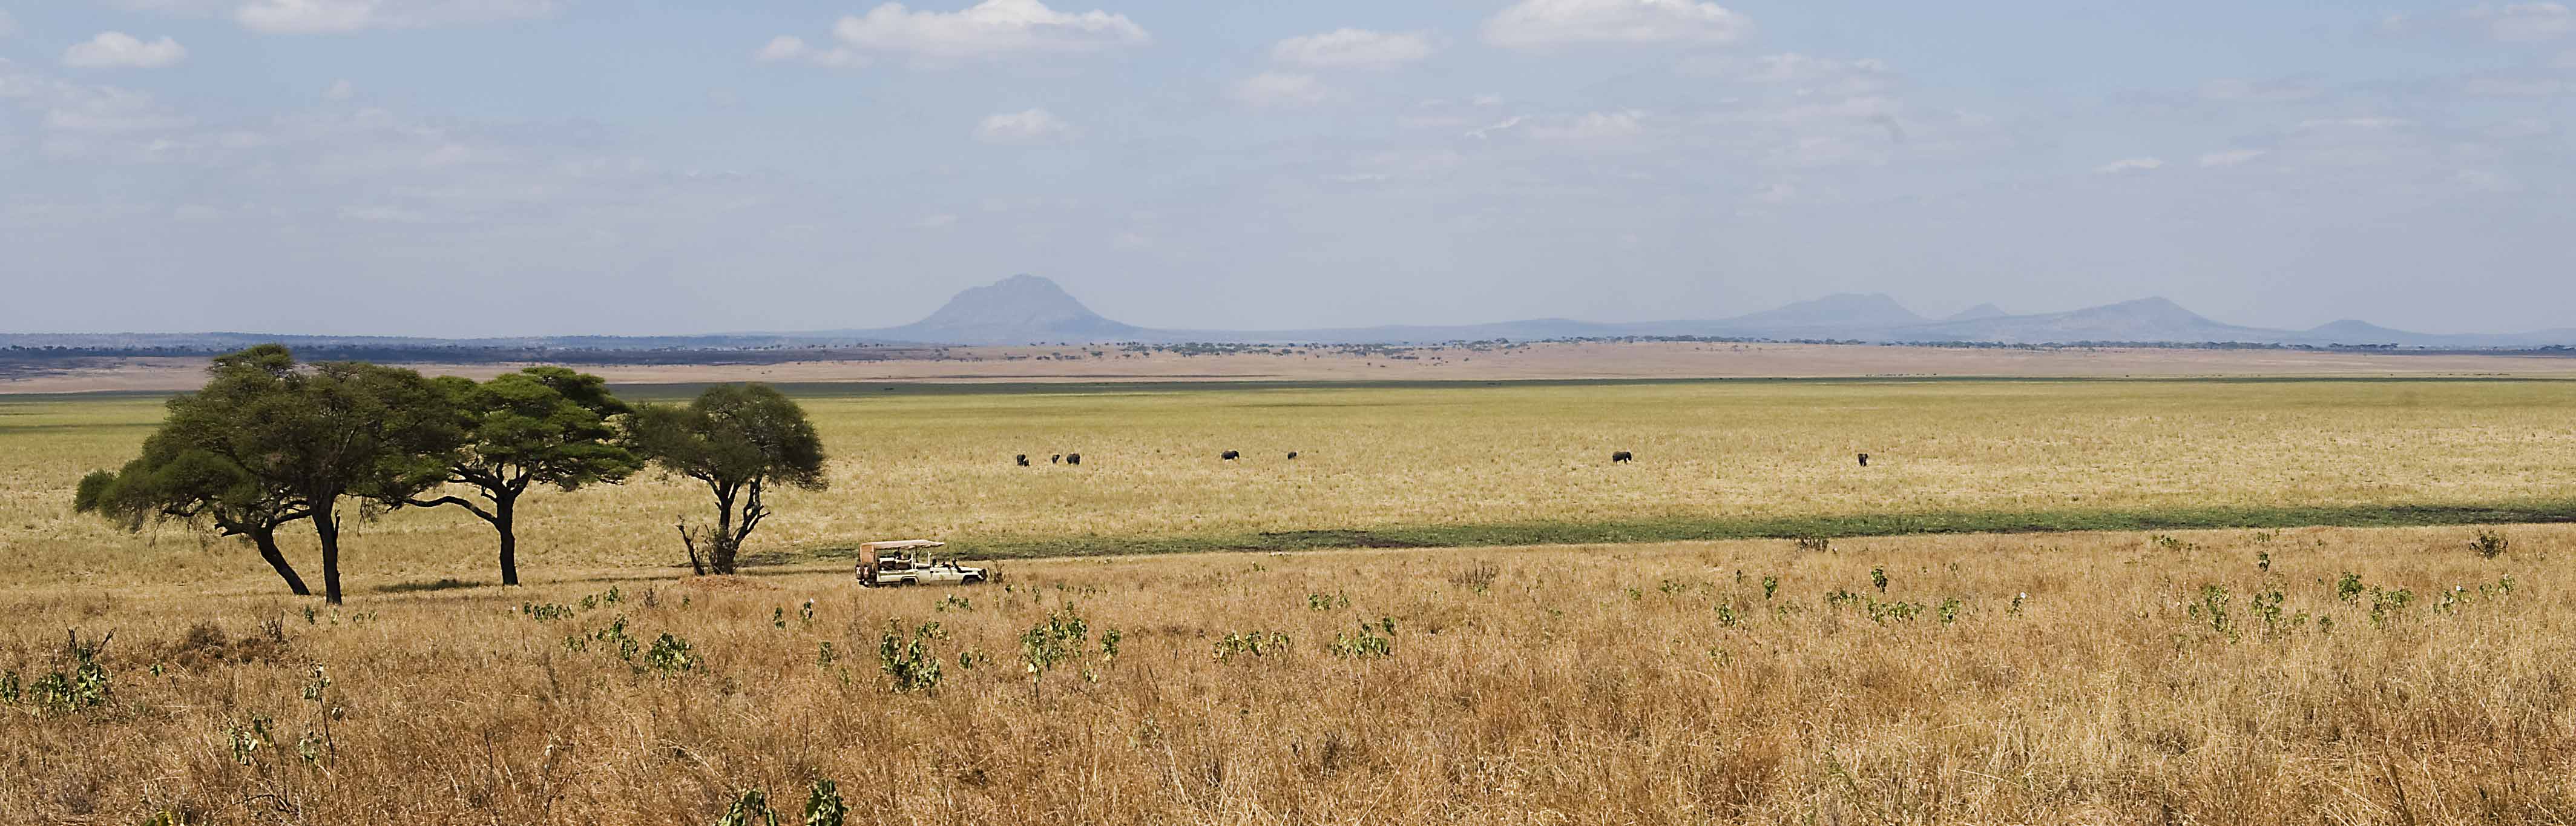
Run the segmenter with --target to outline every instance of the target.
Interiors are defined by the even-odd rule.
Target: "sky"
[[[1837,292],[1881,292],[1934,317],[1986,302],[2027,314],[2161,295],[2226,323],[2303,328],[2347,317],[2426,332],[2505,331],[2576,325],[2576,11],[2561,3],[2000,0],[1811,3],[1786,0],[917,0],[0,0],[0,332],[227,331],[454,336],[820,330],[894,326],[930,313],[955,291],[1021,272],[1047,276],[1121,322],[1196,329],[1279,329],[1563,317],[1602,321],[1721,318]]]

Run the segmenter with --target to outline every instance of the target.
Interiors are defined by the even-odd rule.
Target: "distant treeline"
[[[936,358],[945,355],[946,347],[844,346],[729,348],[697,348],[679,347],[640,349],[457,346],[344,345],[299,347],[298,355],[317,361],[363,361],[383,363],[435,363],[458,364],[537,363],[580,365],[761,365],[811,361],[870,361]],[[0,363],[41,364],[104,358],[208,358],[230,352],[231,348],[159,346],[141,347],[10,347],[0,348]]]

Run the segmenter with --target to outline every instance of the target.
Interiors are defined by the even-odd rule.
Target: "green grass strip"
[[[1877,537],[1916,535],[2328,527],[2405,527],[2576,522],[2576,500],[2520,503],[2439,505],[2410,504],[2289,507],[2237,507],[1999,512],[1935,512],[1740,518],[1670,518],[1592,522],[1535,522],[1308,530],[1282,532],[1124,537],[1097,536],[953,541],[942,556],[976,560],[1215,552],[1257,552],[1361,548],[1425,548],[1773,539]],[[791,561],[795,558],[843,558],[855,555],[855,544],[759,558],[761,565]]]

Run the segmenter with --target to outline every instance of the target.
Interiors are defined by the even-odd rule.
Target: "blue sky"
[[[1563,316],[1602,320],[1724,317],[1838,291],[1883,292],[1936,316],[1988,301],[2029,313],[2163,294],[2225,322],[2304,327],[2350,316],[2428,332],[2518,329],[2576,324],[2576,246],[2566,239],[2576,76],[2576,12],[2559,3],[1988,2],[1955,4],[1545,0],[1278,3],[1122,0],[695,3],[629,0],[0,0],[0,331],[218,330],[455,335],[867,328],[912,321],[958,289],[1023,271],[1053,277],[1113,318],[1160,327],[1279,328]]]

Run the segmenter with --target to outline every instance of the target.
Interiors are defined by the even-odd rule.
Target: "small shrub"
[[[809,788],[809,795],[803,813],[803,823],[807,826],[842,826],[848,807],[837,791],[836,783],[831,780],[819,779],[812,782]]]
[[[1798,550],[1818,553],[1829,552],[1833,550],[1831,539],[1823,536],[1796,537],[1793,541]]]
[[[578,612],[570,606],[558,604],[523,603],[519,610],[522,615],[539,622],[545,622],[571,618]]]
[[[2365,586],[2357,573],[2346,571],[2336,583],[2336,592],[2338,600],[2348,603],[2355,603],[2357,599],[2365,590]]]
[[[750,789],[742,792],[712,824],[716,826],[779,826],[778,814],[767,805],[764,790]]]
[[[1487,593],[1500,574],[1498,567],[1489,562],[1484,562],[1451,576],[1449,580],[1452,584],[1467,588],[1480,595]]]
[[[1258,657],[1287,650],[1291,641],[1287,634],[1275,632],[1230,632],[1214,644],[1213,657],[1220,662],[1238,655]]]
[[[645,654],[645,665],[666,674],[677,674],[692,671],[702,663],[702,658],[692,652],[690,643],[666,632],[661,634]]]
[[[1392,652],[1391,636],[1376,633],[1380,626],[1374,626],[1366,622],[1360,622],[1358,635],[1338,633],[1329,650],[1336,656],[1344,658],[1365,658],[1390,656]],[[1394,624],[1392,618],[1383,620],[1383,628],[1389,635],[1393,634]]]
[[[2368,617],[2374,626],[2384,628],[2390,618],[2402,612],[2416,597],[2410,589],[2388,591],[2374,587],[2370,589],[2371,603]]]
[[[1765,575],[1761,582],[1765,601],[1773,599],[1780,583],[1778,577]]]
[[[880,668],[891,679],[891,689],[897,693],[934,692],[941,679],[940,660],[928,650],[928,642],[936,638],[937,630],[934,623],[911,629],[908,636],[901,620],[890,621],[890,630],[880,636]]]
[[[113,694],[112,679],[97,659],[113,636],[112,632],[94,641],[83,641],[75,630],[69,633],[65,653],[72,666],[71,672],[54,671],[35,678],[22,689],[15,688],[15,674],[11,675],[12,690],[41,712],[63,713],[99,707],[108,703]]]
[[[1889,586],[1889,579],[1883,567],[1874,567],[1871,571],[1871,578],[1873,586],[1879,593],[1884,594]]]
[[[2230,611],[2232,596],[2225,587],[2213,584],[2202,587],[2198,601],[2187,607],[2187,613],[2194,619],[2208,623],[2215,632],[2231,641],[2238,639]]]
[[[1089,638],[1088,623],[1069,609],[1050,613],[1047,621],[1024,632],[1020,640],[1026,672],[1034,679],[1041,679],[1045,672],[1075,657]]]
[[[2491,530],[2480,530],[2469,544],[2470,549],[2479,557],[2485,559],[2495,559],[2506,553],[2510,547],[2510,540],[2502,534]]]

